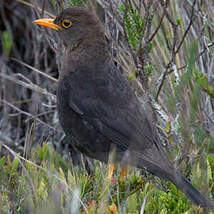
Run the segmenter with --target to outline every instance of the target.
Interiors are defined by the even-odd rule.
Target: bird
[[[35,24],[56,30],[64,47],[59,74],[59,78],[57,90],[57,109],[60,123],[64,131],[67,138],[72,142],[72,146],[79,151],[92,158],[107,163],[109,158],[109,154],[113,149],[115,153],[114,162],[122,162],[144,170],[144,168],[154,175],[171,182],[187,196],[191,201],[205,209],[213,209],[214,205],[209,199],[201,194],[182,174],[179,170],[175,168],[169,159],[163,146],[154,124],[149,118],[138,98],[132,89],[127,79],[117,68],[109,51],[109,47],[106,38],[104,26],[94,14],[89,9],[81,7],[71,7],[63,10],[55,19],[43,18],[34,21]]]

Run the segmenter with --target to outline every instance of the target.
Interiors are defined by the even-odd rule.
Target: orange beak
[[[60,30],[61,28],[61,27],[55,24],[54,23],[54,19],[42,18],[43,19],[38,19],[34,21],[34,23],[39,25],[54,29],[55,30]]]

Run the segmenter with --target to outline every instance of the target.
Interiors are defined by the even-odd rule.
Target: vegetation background
[[[90,165],[85,167],[85,157],[79,156],[74,158],[63,140],[63,132],[59,124],[56,109],[56,89],[61,53],[58,51],[61,45],[55,32],[35,26],[32,21],[41,17],[54,17],[64,8],[77,5],[84,5],[94,11],[105,26],[110,50],[117,66],[126,76],[142,102],[142,106],[146,108],[149,116],[157,126],[161,137],[172,161],[199,190],[213,200],[214,186],[214,56],[213,52],[214,40],[214,2],[209,0],[90,0],[1,0],[0,6],[0,146],[0,213],[137,213],[205,213],[200,208],[193,205],[172,184],[159,179],[142,170],[130,169],[127,177],[119,180],[120,166],[114,173],[112,180],[107,179],[107,167],[103,164],[96,161],[88,160]]]

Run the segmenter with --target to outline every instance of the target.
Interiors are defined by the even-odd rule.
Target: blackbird
[[[59,79],[57,93],[57,105],[60,122],[67,137],[76,149],[92,158],[99,160],[103,162],[108,162],[109,154],[114,147],[115,155],[115,162],[120,162],[122,161],[139,168],[145,168],[153,174],[172,182],[190,199],[195,203],[206,209],[214,208],[213,203],[205,197],[175,168],[169,160],[163,148],[159,137],[153,124],[148,118],[147,114],[126,79],[116,67],[109,52],[109,47],[106,40],[104,28],[99,20],[88,9],[77,7],[64,9],[55,19],[38,19],[33,23],[57,30],[64,46],[62,61],[62,67],[59,74]]]

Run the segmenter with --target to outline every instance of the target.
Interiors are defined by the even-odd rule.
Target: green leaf
[[[208,86],[207,91],[207,92],[214,100],[214,88],[212,86]]]
[[[145,67],[144,68],[144,72],[145,72],[147,77],[151,76],[153,68],[152,64],[147,63]]]
[[[129,195],[128,202],[128,213],[135,213],[136,209],[137,196],[136,192],[134,195],[133,193],[130,197]]]
[[[171,124],[169,120],[166,124],[166,133],[169,134],[171,130]]]
[[[3,167],[6,161],[6,157],[4,155],[0,160],[0,169]]]
[[[178,25],[180,25],[182,21],[182,19],[181,18],[177,18],[176,21]]]
[[[211,166],[208,160],[207,158],[207,174],[208,184],[210,179],[212,181],[213,180],[212,175],[212,171]]]
[[[149,45],[149,50],[148,48],[149,54],[151,52],[154,45],[153,46],[153,42],[150,42]]]
[[[11,172],[12,172],[16,171],[19,165],[20,159],[17,157],[13,160],[12,164],[12,168]]]
[[[168,142],[171,143],[173,142],[173,135],[170,135],[168,138]]]
[[[64,173],[62,169],[63,168],[59,168],[59,175],[60,179],[62,179],[63,180],[66,185],[67,183],[66,178]]]
[[[12,46],[12,39],[10,33],[7,31],[3,31],[2,36],[2,42],[3,52],[8,56],[9,56]]]
[[[128,81],[133,81],[131,80],[135,79],[135,75],[134,74],[130,74],[128,77]]]

